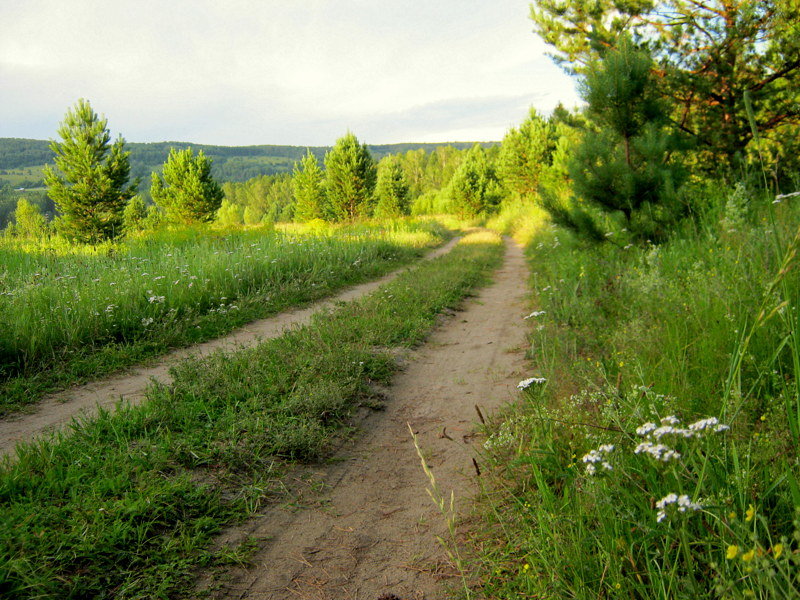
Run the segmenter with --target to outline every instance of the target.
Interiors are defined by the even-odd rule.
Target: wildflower
[[[546,314],[546,311],[541,310],[543,311],[534,311],[524,318],[524,320],[526,320],[532,318],[536,318],[542,315]]]
[[[604,444],[595,449],[591,450],[582,457],[581,461],[586,464],[585,470],[588,475],[594,475],[597,471],[597,464],[607,471],[613,470],[613,466],[608,461],[605,455],[612,453],[616,446],[609,444]]]
[[[528,388],[534,384],[543,384],[547,381],[546,378],[540,377],[533,377],[520,381],[517,386],[517,389],[524,390]]]
[[[750,550],[749,552],[742,554],[741,558],[742,558],[743,561],[748,562],[752,561],[755,556],[755,550]]]
[[[772,550],[773,550],[773,555],[775,559],[777,559],[782,555],[783,549],[783,544],[779,543],[774,546]]]
[[[641,436],[645,436],[657,428],[657,424],[650,422],[644,424],[638,428],[636,430],[637,435]]]
[[[750,504],[746,512],[746,517],[744,521],[749,522],[754,518],[755,514],[755,508],[753,504]]]
[[[735,558],[738,554],[739,550],[739,547],[735,545],[729,545],[726,552],[726,559],[730,560]]]
[[[698,503],[694,502],[685,494],[679,496],[674,493],[670,493],[656,503],[657,513],[657,522],[661,522],[666,519],[668,507],[672,505],[677,506],[677,511],[683,513],[690,511],[696,511],[701,509],[703,507]]]
[[[681,458],[681,454],[662,444],[654,444],[648,441],[640,443],[635,449],[633,453],[638,454],[644,453],[649,455],[659,461],[663,462],[667,462],[671,460],[677,460]]]
[[[145,327],[149,326],[150,325],[154,322],[154,319],[151,317],[147,318],[143,318],[141,321],[142,325]]]

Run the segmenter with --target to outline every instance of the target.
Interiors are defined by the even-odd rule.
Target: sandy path
[[[255,345],[261,340],[277,337],[290,328],[307,324],[314,313],[332,307],[337,303],[349,301],[367,294],[395,278],[406,269],[401,269],[376,280],[349,288],[335,296],[312,304],[302,309],[291,309],[269,318],[252,322],[224,337],[172,352],[158,359],[157,364],[150,366],[138,366],[114,376],[72,388],[46,397],[34,407],[35,412],[12,415],[0,420],[0,457],[13,452],[18,442],[32,440],[42,434],[65,427],[75,418],[93,414],[99,407],[113,408],[120,399],[135,404],[143,400],[146,388],[154,380],[166,383],[170,381],[169,368],[191,355],[204,355],[219,350],[232,350]],[[433,259],[450,251],[460,239],[456,238],[426,255],[425,260]]]
[[[250,534],[267,545],[255,556],[251,569],[234,571],[217,597],[228,599],[394,600],[430,600],[448,597],[443,582],[458,585],[454,570],[434,536],[447,536],[446,524],[425,491],[428,484],[411,439],[407,423],[418,433],[418,441],[442,491],[448,496],[455,489],[457,504],[475,491],[473,424],[477,419],[475,404],[487,413],[516,396],[515,384],[528,375],[525,369],[526,266],[521,249],[508,241],[504,266],[496,275],[494,284],[486,288],[435,332],[424,347],[413,353],[404,371],[391,384],[385,411],[371,414],[362,424],[366,434],[337,457],[340,461],[314,469],[315,493],[308,489],[301,502],[312,505],[299,510],[271,507],[244,527],[226,533],[231,542]]]

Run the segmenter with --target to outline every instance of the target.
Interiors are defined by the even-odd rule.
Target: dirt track
[[[474,492],[473,424],[477,419],[475,404],[487,413],[515,397],[515,385],[528,374],[525,370],[526,265],[520,248],[508,242],[504,267],[496,274],[495,281],[436,331],[425,346],[412,354],[404,372],[394,378],[385,411],[370,415],[362,425],[365,433],[354,445],[340,453],[335,463],[315,469],[314,483],[303,496],[304,509],[271,507],[244,527],[229,531],[225,536],[232,541],[251,534],[265,546],[254,558],[254,567],[235,571],[219,593],[218,598],[263,600],[294,599],[323,600],[436,599],[449,597],[445,585],[459,585],[457,574],[435,537],[448,535],[444,520],[425,492],[428,484],[410,436],[408,425],[418,434],[418,441],[441,489],[448,496],[454,489],[458,504]]]
[[[80,386],[49,396],[35,406],[35,412],[12,415],[0,421],[0,457],[12,453],[18,442],[29,441],[42,434],[65,427],[75,418],[91,414],[99,407],[113,408],[120,399],[135,404],[143,400],[145,390],[153,380],[169,382],[169,368],[190,355],[205,355],[217,350],[228,350],[255,345],[261,340],[279,336],[289,328],[306,324],[314,313],[332,306],[338,302],[349,301],[369,293],[396,277],[402,269],[376,280],[352,287],[333,297],[313,304],[303,309],[290,310],[266,319],[255,321],[233,332],[227,336],[188,348],[175,351],[161,358],[152,366],[139,366],[119,375]],[[457,238],[429,254],[424,258],[431,259],[446,253],[458,242]]]

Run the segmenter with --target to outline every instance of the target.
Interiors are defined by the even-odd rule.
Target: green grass
[[[531,374],[548,379],[523,391],[520,404],[509,408],[486,429],[484,493],[480,511],[485,528],[474,537],[480,593],[489,598],[784,598],[800,596],[800,527],[799,402],[798,277],[800,210],[757,195],[746,205],[735,206],[736,191],[718,201],[701,222],[660,247],[584,247],[564,231],[544,231],[530,243],[531,285],[543,314],[531,318]],[[674,416],[680,431],[702,418],[713,417],[730,430],[664,434],[660,439],[637,430],[646,423],[666,424]],[[681,454],[670,460],[657,460],[639,445],[650,440]],[[687,508],[682,512],[669,494],[686,495]],[[592,453],[605,445],[614,445],[611,451]]]
[[[376,406],[372,383],[388,383],[397,365],[393,349],[419,344],[435,324],[439,312],[454,307],[499,264],[503,249],[497,236],[472,233],[449,254],[409,270],[373,294],[315,317],[310,325],[247,350],[188,361],[174,370],[174,385],[151,388],[147,403],[73,425],[70,435],[20,447],[17,461],[3,464],[0,477],[0,596],[7,598],[165,598],[191,594],[191,584],[198,569],[210,570],[241,553],[236,549],[212,550],[210,542],[221,527],[249,516],[275,489],[277,480],[289,462],[314,460],[327,454],[358,406]]]
[[[94,247],[69,245],[59,241],[35,242],[4,240],[0,250],[0,399],[0,416],[38,399],[44,392],[116,370],[178,347],[217,337],[247,322],[329,295],[342,287],[379,276],[421,256],[429,248],[440,243],[449,233],[433,221],[403,221],[318,231],[296,228],[291,231],[254,230],[229,232],[199,231],[168,232],[122,244]]]

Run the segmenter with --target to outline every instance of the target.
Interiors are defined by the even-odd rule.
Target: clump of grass
[[[530,319],[534,370],[546,376],[546,384],[526,386],[522,402],[490,424],[485,448],[485,498],[481,512],[487,527],[477,539],[486,597],[651,598],[780,598],[800,595],[798,509],[800,501],[797,424],[800,347],[797,336],[799,282],[796,276],[799,209],[762,200],[759,210],[736,197],[735,207],[721,210],[695,230],[685,232],[662,246],[583,247],[566,233],[554,230],[533,240],[529,248],[533,288],[540,304]]]
[[[143,406],[126,407],[74,425],[71,432],[33,445],[21,445],[15,462],[6,461],[0,469],[0,593],[5,598],[146,598],[191,595],[190,584],[195,570],[229,562],[231,550],[210,551],[209,540],[224,525],[245,518],[274,493],[276,483],[287,463],[314,460],[328,453],[338,437],[348,432],[348,417],[361,405],[376,405],[372,382],[388,382],[396,366],[393,348],[418,344],[428,334],[441,310],[454,306],[499,263],[502,249],[496,237],[479,243],[461,243],[449,254],[407,272],[372,295],[315,317],[312,324],[250,349],[188,361],[175,369],[173,385],[152,387]]]
[[[44,392],[89,376],[95,377],[168,350],[217,337],[246,322],[328,295],[341,287],[375,277],[419,257],[428,248],[441,242],[448,232],[432,221],[400,221],[308,233],[298,228],[292,233],[254,230],[233,232],[193,231],[164,232],[120,245],[64,247],[56,238],[51,249],[44,241],[19,243],[7,240],[0,248],[4,269],[0,274],[0,415],[38,399]]]

